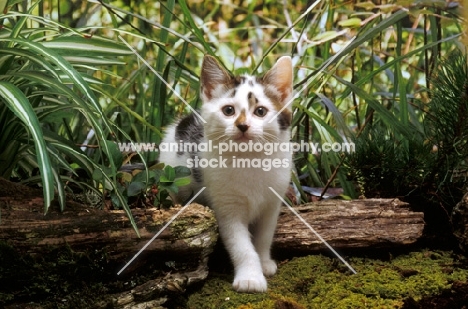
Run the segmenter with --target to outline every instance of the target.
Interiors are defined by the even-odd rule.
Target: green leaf
[[[123,156],[119,149],[117,145],[114,141],[105,140],[105,142],[109,151],[110,152],[106,154],[109,156],[110,156],[114,163],[117,169],[122,165],[123,161]]]
[[[357,7],[360,7],[366,9],[364,10],[369,10],[367,11],[374,9],[376,6],[377,5],[372,2],[369,1],[360,3],[353,4]]]
[[[110,196],[111,196],[111,199],[113,206],[114,204],[117,209],[120,209],[124,206],[121,203],[121,199],[119,197],[117,193],[113,192],[112,192]]]
[[[164,177],[164,179],[168,181],[163,181],[166,182],[173,182],[175,179],[175,170],[172,166],[166,165],[164,169],[164,173],[161,177],[161,179],[163,179],[163,175]],[[163,182],[162,180],[160,181]]]
[[[44,213],[47,213],[49,207],[54,197],[54,176],[52,172],[54,168],[51,163],[47,151],[47,147],[43,135],[40,123],[26,96],[14,85],[8,82],[0,82],[0,96],[5,100],[6,104],[25,125],[32,135],[35,146],[37,160],[42,180],[44,199]]]
[[[7,8],[6,7],[8,0],[0,0],[0,12],[5,12],[3,11]]]
[[[92,174],[92,179],[96,181],[101,182],[103,178],[104,173],[99,169],[95,169]]]
[[[342,27],[360,27],[361,25],[361,19],[357,18],[349,18],[351,19],[343,20],[338,22],[338,25]]]
[[[132,181],[127,188],[127,196],[129,197],[138,195],[145,191],[147,187],[145,183],[137,181]]]
[[[188,167],[184,166],[177,166],[174,168],[175,174],[175,178],[179,178],[189,176],[191,175],[191,171]]]
[[[212,49],[210,45],[206,42],[202,31],[201,31],[191,15],[192,13],[188,7],[186,1],[184,0],[179,0],[178,2],[181,8],[183,13],[191,28],[192,33],[193,33],[198,40],[203,46],[205,51],[209,54],[213,56],[215,56],[215,54]]]
[[[155,171],[149,170],[147,175],[147,171],[146,170],[142,170],[142,171],[138,173],[134,176],[133,181],[141,182],[146,183],[146,180],[149,179],[151,185],[152,181],[150,180],[154,180],[155,175],[156,175]]]
[[[178,186],[173,183],[169,184],[171,185],[167,184],[160,184],[160,189],[169,191],[170,192],[177,194],[178,192]]]
[[[185,186],[189,184],[190,184],[191,181],[189,177],[185,177],[183,178],[179,178],[174,181],[174,184],[178,187]]]
[[[173,183],[173,180],[171,180],[168,178],[167,177],[165,174],[162,174],[159,179],[159,181],[162,185],[163,184]]]
[[[56,185],[56,190],[57,188],[59,203],[61,212],[62,210],[63,212],[65,207],[66,201],[66,194],[62,182],[61,178],[56,169],[54,169],[52,170]]]
[[[97,57],[86,56],[64,55],[64,59],[71,63],[75,65],[83,65],[96,66],[96,65],[103,66],[120,65],[124,65],[127,63],[126,62],[115,59],[109,59],[105,58]]]
[[[62,36],[50,41],[42,42],[42,45],[55,51],[60,55],[73,56],[110,56],[129,55],[134,53],[124,45],[116,42],[99,38],[88,38],[76,36],[68,36],[66,37]]]
[[[419,48],[411,50],[406,54],[398,57],[386,63],[375,69],[359,80],[353,84],[358,87],[360,87],[366,83],[370,81],[377,75],[383,71],[395,65],[395,63],[400,62],[413,56],[421,53],[426,50],[442,43],[448,42],[454,40],[461,35],[458,34],[433,42],[424,45]],[[342,97],[346,97],[350,94],[352,90],[350,88],[346,88],[342,94]]]
[[[374,110],[378,112],[383,121],[390,127],[394,128],[398,132],[406,137],[406,138],[411,139],[417,134],[417,131],[412,124],[405,125],[395,116],[389,111],[377,100],[373,96],[369,94],[364,90],[357,87],[353,84],[339,77],[335,76],[336,79],[347,86],[360,97],[364,99]]]
[[[160,181],[161,176],[165,173],[164,172],[162,169],[154,169],[156,170],[152,170],[150,171],[154,172],[154,176],[152,176],[153,180],[153,183],[159,183]]]
[[[342,35],[342,34],[336,31],[328,31],[321,33],[316,36],[311,40],[314,41],[321,41],[321,42],[333,40],[335,38]]]

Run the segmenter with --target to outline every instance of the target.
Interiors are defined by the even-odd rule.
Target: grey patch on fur
[[[201,171],[200,168],[195,168],[195,167],[190,171],[192,171],[192,175],[194,179],[197,183],[201,183],[203,180],[203,176]],[[194,159],[193,155],[192,158],[193,159]]]
[[[282,112],[277,116],[277,120],[280,128],[281,130],[285,130],[288,129],[291,124],[291,115],[288,113]]]
[[[249,92],[248,94],[248,98],[249,108],[253,108],[254,106],[258,104],[258,100],[252,92]]]
[[[198,143],[202,140],[204,133],[203,125],[198,117],[194,114],[190,114],[180,120],[176,127],[175,134],[175,141],[177,142],[181,141],[184,143]],[[177,155],[184,155],[184,149],[178,149]]]
[[[236,94],[237,90],[236,88],[232,88],[231,90],[230,88],[230,92],[228,96],[232,98],[234,98]]]
[[[243,76],[236,76],[234,79],[234,86],[236,87],[240,85],[240,84],[244,84],[246,80],[247,79]]]
[[[182,144],[195,143],[199,144],[202,140],[204,135],[204,130],[203,125],[201,121],[194,113],[188,115],[180,120],[176,127],[175,134],[175,140],[178,142],[182,141]],[[196,182],[201,183],[203,180],[202,173],[199,168],[192,168],[192,175]],[[191,158],[194,159],[199,154],[195,151],[190,151],[189,153]],[[177,155],[180,156],[184,155],[184,149],[178,149]]]

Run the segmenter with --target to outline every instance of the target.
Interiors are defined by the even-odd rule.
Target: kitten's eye
[[[254,112],[255,115],[259,117],[263,117],[267,114],[268,110],[264,107],[257,107]]]
[[[235,110],[233,106],[227,105],[222,108],[222,112],[227,116],[231,116],[235,114]]]

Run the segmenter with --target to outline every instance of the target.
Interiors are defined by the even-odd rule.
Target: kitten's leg
[[[244,212],[238,201],[231,206],[227,205],[224,200],[223,210],[227,209],[236,210],[227,212],[219,210],[216,215],[218,223],[220,235],[229,254],[234,265],[235,275],[233,283],[233,288],[239,292],[247,292],[251,293],[264,292],[267,290],[267,283],[262,271],[262,266],[258,255],[251,240],[251,236],[248,227],[248,221]]]
[[[280,204],[274,205],[273,208],[271,204],[266,207],[273,209],[264,212],[260,218],[256,221],[252,227],[253,239],[253,243],[259,256],[261,263],[264,276],[271,276],[275,274],[277,269],[277,266],[275,261],[271,259],[271,246],[273,239],[277,223],[278,216],[280,211]]]

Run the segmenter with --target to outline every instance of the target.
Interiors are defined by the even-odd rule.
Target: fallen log
[[[114,210],[104,211],[70,202],[62,214],[53,208],[45,217],[42,212],[42,198],[30,199],[26,204],[18,205],[11,200],[6,203],[4,197],[0,197],[1,212],[0,239],[24,253],[39,254],[44,250],[49,250],[51,246],[67,245],[77,251],[93,248],[105,249],[109,260],[121,263],[133,255],[181,209],[173,208],[167,210],[149,209],[134,209],[132,212],[142,238],[138,238],[123,210]],[[424,225],[423,213],[410,211],[407,204],[397,199],[368,199],[347,201],[341,200],[327,200],[293,207],[329,244],[338,249],[346,248],[394,247],[413,243],[422,236]],[[211,210],[198,204],[193,204],[188,206],[178,219],[145,249],[146,254],[161,254],[182,257],[192,260],[207,246],[211,246],[217,237],[215,220]],[[323,243],[295,216],[284,206],[279,217],[274,242],[274,248],[304,251],[318,251],[326,249]]]
[[[332,199],[293,207],[315,231],[332,246],[337,249],[344,249],[397,247],[414,243],[422,236],[424,227],[424,214],[420,212],[414,212],[409,209],[409,205],[397,199],[373,199],[351,200],[337,200]],[[279,250],[293,250],[309,252],[314,251],[323,251],[326,247],[313,232],[285,207],[281,211],[274,240],[274,249]]]
[[[179,211],[180,207],[163,210],[154,208],[148,209],[133,209],[132,214],[138,228],[140,239],[136,234],[124,210],[101,210],[81,205],[73,202],[69,202],[64,212],[60,212],[56,209],[51,209],[45,216],[42,211],[42,198],[37,198],[24,205],[17,205],[11,200],[5,203],[5,199],[0,197],[1,214],[0,239],[21,252],[35,255],[50,251],[50,248],[67,245],[75,251],[99,249],[106,251],[107,260],[121,263],[130,258],[137,252]],[[183,256],[191,261],[216,242],[217,236],[217,225],[211,210],[201,205],[191,203],[186,210],[145,249],[145,255],[162,253],[173,256]]]

